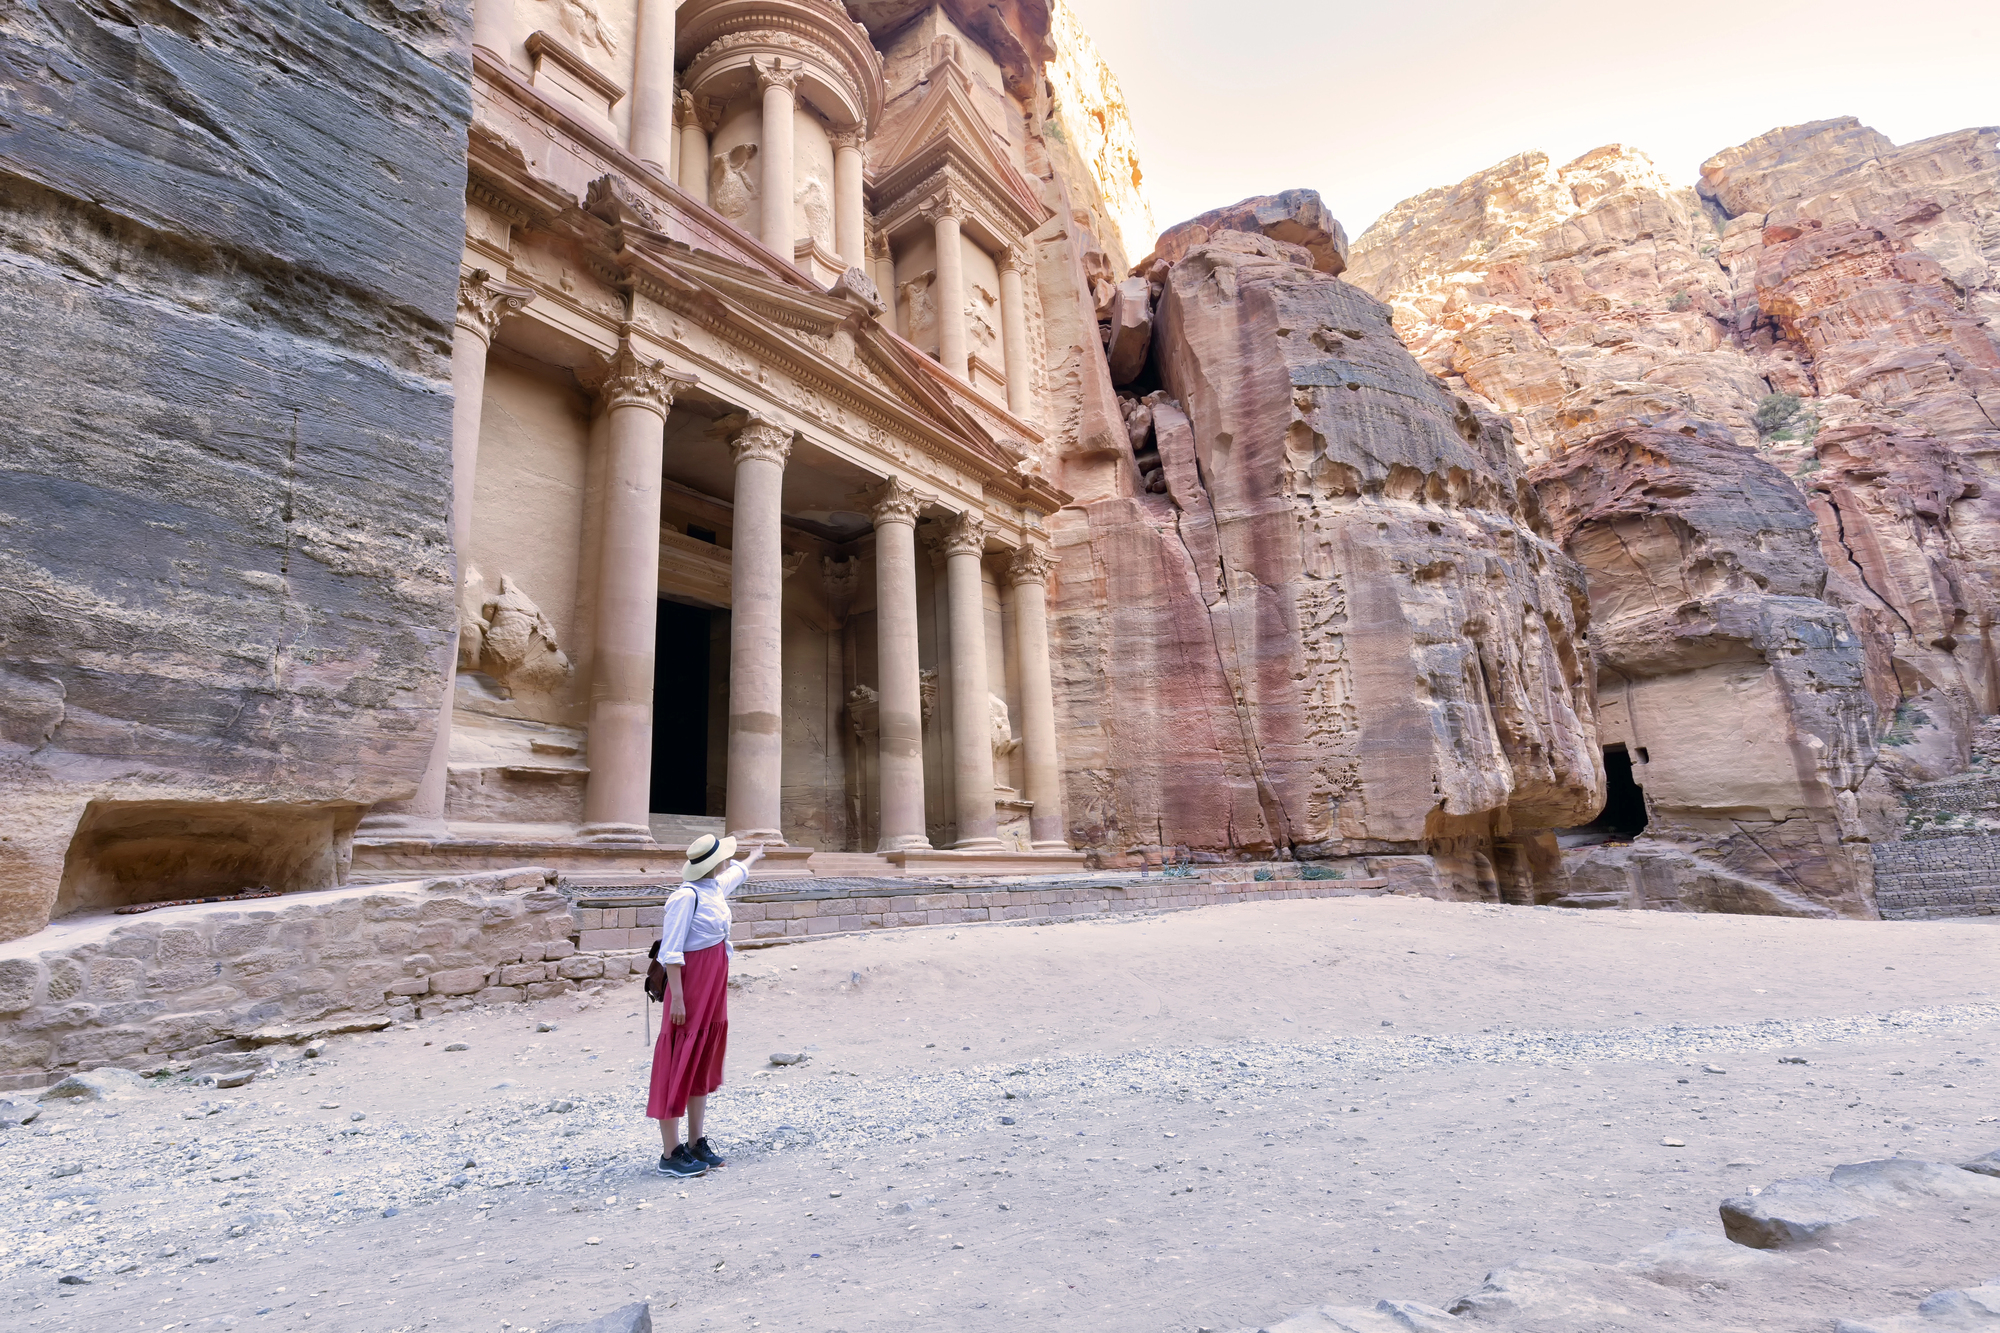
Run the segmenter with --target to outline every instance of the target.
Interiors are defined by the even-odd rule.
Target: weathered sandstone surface
[[[1894,827],[1886,792],[1962,770],[1980,717],[2000,708],[1993,647],[1996,517],[1991,474],[2000,461],[2000,350],[1991,321],[2000,304],[2000,130],[1968,130],[1901,147],[1849,118],[1781,129],[1712,157],[1696,190],[1672,188],[1640,153],[1613,144],[1562,166],[1531,153],[1397,206],[1354,244],[1348,278],[1392,304],[1398,332],[1427,369],[1512,421],[1551,520],[1590,582],[1606,743],[1627,746],[1653,818],[1635,852],[1681,860],[1680,885],[1720,872],[1779,911],[1790,894],[1841,912],[1873,910],[1866,846]],[[1656,900],[1622,854],[1588,851],[1569,857],[1578,892]]]
[[[9,426],[0,464],[0,784],[9,818],[0,838],[0,940],[35,931],[62,908],[271,885],[292,890],[336,883],[344,839],[368,804],[408,793],[425,764],[451,646],[449,353],[463,214],[464,140],[469,108],[463,6],[153,5],[25,0],[0,31],[0,361],[8,366]]]
[[[1384,305],[1322,270],[1309,250],[1259,233],[1218,229],[1162,272],[1153,343],[1153,392],[1124,399],[1129,442],[1115,490],[1061,512],[1053,525],[1064,569],[1056,608],[1059,709],[1070,753],[1067,803],[1073,838],[1114,852],[1157,847],[1171,855],[1369,857],[1367,868],[1445,894],[1531,900],[1555,860],[1547,830],[1589,818],[1602,800],[1581,576],[1542,521],[1505,427],[1441,386],[1397,343]]]

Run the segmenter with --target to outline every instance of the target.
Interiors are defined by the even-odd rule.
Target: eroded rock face
[[[1309,252],[1262,235],[1224,230],[1171,266],[1156,315],[1155,358],[1165,394],[1148,399],[1164,494],[1143,493],[1129,464],[1125,492],[1062,511],[1053,524],[1064,564],[1057,600],[1059,695],[1073,839],[1114,852],[1159,844],[1200,854],[1417,855],[1440,893],[1528,898],[1553,857],[1534,833],[1587,818],[1602,801],[1582,580],[1541,523],[1506,429],[1443,389],[1396,342],[1384,305],[1315,267]]]
[[[1670,187],[1639,152],[1608,145],[1562,167],[1531,153],[1397,206],[1354,244],[1349,277],[1393,305],[1398,331],[1423,363],[1472,400],[1508,415],[1552,512],[1623,496],[1603,518],[1558,521],[1589,572],[1608,704],[1642,671],[1641,694],[1681,690],[1683,717],[1763,714],[1771,762],[1764,778],[1738,780],[1728,754],[1677,730],[1674,746],[1711,775],[1705,795],[1672,777],[1652,752],[1647,804],[1670,819],[1646,832],[1769,887],[1854,911],[1872,911],[1863,845],[1888,831],[1887,786],[1936,779],[1964,767],[1978,718],[2000,708],[1993,653],[1995,521],[1988,477],[2000,438],[1993,315],[2000,302],[2000,166],[1995,130],[1964,131],[1900,148],[1850,118],[1778,130],[1711,158],[1696,192]],[[1739,627],[1727,635],[1769,669],[1753,686],[1749,658],[1718,664],[1706,621],[1724,584]],[[1715,819],[1768,810],[1756,853]],[[1609,893],[1625,871],[1586,864],[1579,890]],[[1665,437],[1691,426],[1700,446],[1671,447]],[[1645,542],[1627,551],[1611,539],[1644,529]],[[1796,756],[1796,780],[1784,780],[1781,749]],[[1778,808],[1818,811],[1793,823]],[[1653,596],[1657,613],[1629,615]]]
[[[61,887],[80,901],[334,883],[343,839],[367,804],[408,793],[423,768],[450,654],[452,577],[443,497],[449,494],[449,354],[463,218],[464,129],[469,113],[463,6],[380,8],[200,3],[159,7],[24,0],[0,34],[6,115],[0,126],[0,357],[9,366],[10,424],[0,475],[0,775],[10,827],[0,846],[0,939],[39,929]],[[101,857],[73,853],[72,836],[85,824]],[[215,864],[263,845],[264,862]],[[246,836],[205,840],[218,819]]]

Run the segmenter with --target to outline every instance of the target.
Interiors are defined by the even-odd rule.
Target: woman
[[[665,1175],[693,1178],[725,1163],[704,1138],[706,1096],[721,1085],[727,1038],[726,984],[731,950],[728,940],[732,920],[727,897],[747,882],[748,872],[765,854],[760,845],[740,862],[731,862],[737,840],[704,835],[688,847],[680,885],[666,901],[658,958],[667,975],[667,1015],[655,1047],[647,1115],[659,1121],[663,1151],[657,1169]],[[688,1142],[679,1139],[679,1122],[684,1113],[688,1119]]]

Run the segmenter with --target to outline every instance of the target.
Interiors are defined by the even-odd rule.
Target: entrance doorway
[[[1628,840],[1638,836],[1647,827],[1648,817],[1642,787],[1635,779],[1632,757],[1623,743],[1605,746],[1603,753],[1606,776],[1606,805],[1593,825],[1618,840]]]
[[[658,603],[655,661],[653,742],[649,808],[652,813],[702,817],[721,814],[720,808],[711,810],[724,786],[723,756],[713,755],[719,734],[726,740],[727,695],[728,613],[662,599]]]

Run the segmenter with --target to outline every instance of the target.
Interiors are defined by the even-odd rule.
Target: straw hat
[[[702,835],[685,850],[687,863],[682,872],[682,881],[692,881],[705,878],[715,869],[734,855],[737,845],[735,837],[717,838],[713,835]]]

